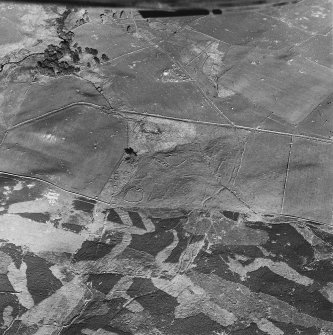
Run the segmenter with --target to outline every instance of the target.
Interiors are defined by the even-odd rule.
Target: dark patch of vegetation
[[[50,269],[51,264],[43,259],[30,253],[24,256],[24,261],[27,265],[26,275],[27,277],[27,286],[30,293],[33,299],[36,304],[40,302],[48,297],[58,290],[62,285],[61,281],[55,277]]]
[[[78,63],[80,59],[78,50],[72,50],[71,46],[74,35],[74,33],[70,31],[64,31],[64,23],[67,17],[71,12],[70,8],[64,12],[61,18],[58,18],[57,21],[58,26],[57,29],[58,37],[62,40],[58,46],[52,44],[48,45],[44,52],[44,59],[37,62],[37,70],[44,75],[51,76],[68,75],[80,71],[80,68],[73,65],[67,62],[68,61],[61,60],[64,56],[69,55],[71,59],[74,64]]]
[[[127,154],[127,157],[125,159],[126,161],[133,162],[135,159],[137,155],[137,151],[136,153],[133,148],[129,147],[124,149],[126,154]]]
[[[36,222],[43,223],[45,223],[50,220],[50,214],[48,213],[19,213],[20,216],[26,218],[30,219]]]
[[[78,63],[80,60],[79,54],[77,50],[73,51],[72,50],[71,55],[72,59],[74,63]]]
[[[104,61],[108,61],[110,59],[106,54],[102,54],[101,59]]]
[[[237,221],[239,217],[239,213],[230,211],[223,211],[223,215],[227,218],[234,221]]]
[[[146,229],[146,228],[139,213],[135,212],[128,211],[128,214],[134,226],[135,226],[141,229]]]
[[[80,233],[84,228],[84,227],[77,224],[69,223],[64,223],[63,222],[62,227],[65,229],[75,233]]]
[[[120,217],[116,211],[113,209],[111,208],[107,210],[102,213],[107,214],[107,220],[111,222],[114,222],[119,224],[123,224],[123,223]]]
[[[92,200],[88,200],[81,197],[77,198],[79,199],[73,201],[73,207],[77,210],[78,210],[91,214],[93,214],[93,212],[96,202]]]
[[[115,285],[122,277],[123,276],[119,274],[107,273],[103,273],[99,274],[90,274],[87,281],[90,282],[93,288],[105,294],[107,294]]]
[[[93,55],[93,56],[97,56],[98,52],[98,50],[93,48],[86,47],[85,49],[86,53]]]
[[[222,13],[223,12],[219,9],[213,9],[212,12],[214,15],[221,15]]]
[[[115,245],[111,245],[104,243],[103,243],[96,241],[84,241],[81,247],[76,253],[74,256],[74,261],[77,262],[84,260],[96,260],[103,257],[107,254],[113,249]]]
[[[137,154],[134,150],[133,148],[129,147],[124,149],[126,154],[130,155],[134,154],[133,155],[137,156]]]
[[[134,33],[136,31],[134,26],[132,25],[127,25],[126,29],[127,33]]]

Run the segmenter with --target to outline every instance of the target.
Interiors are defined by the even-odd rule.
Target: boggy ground
[[[333,334],[332,211],[332,98],[333,92],[331,3],[327,0],[305,1],[293,5],[218,16],[195,16],[145,19],[139,12],[130,10],[72,9],[53,6],[1,5],[0,136],[0,334],[13,335],[109,335],[138,334],[171,335]]]

